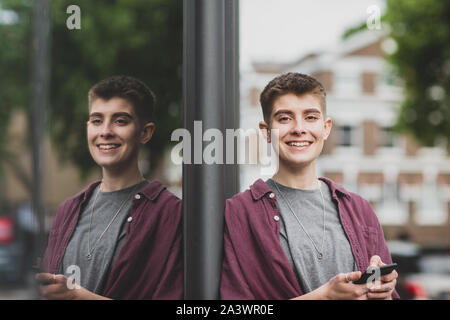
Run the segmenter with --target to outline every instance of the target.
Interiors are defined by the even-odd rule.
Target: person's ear
[[[327,140],[331,132],[332,126],[332,119],[328,117],[325,122],[324,125],[324,132],[323,136],[324,140]]]
[[[149,140],[150,141],[155,130],[155,125],[153,122],[149,122],[145,124],[141,131],[140,139],[140,143],[142,144],[146,144]]]
[[[268,124],[266,122],[262,121],[259,123],[259,127],[264,137],[267,141],[269,144],[271,141],[271,137],[270,128]]]

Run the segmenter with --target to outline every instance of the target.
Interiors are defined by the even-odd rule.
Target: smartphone
[[[376,272],[376,269],[379,269],[379,275],[382,276],[390,273],[397,268],[397,263],[392,263],[394,264],[390,264],[377,267],[370,267],[362,274],[361,278],[355,281],[352,282],[355,284],[362,284],[366,283],[369,278]],[[379,279],[374,279],[377,280]]]

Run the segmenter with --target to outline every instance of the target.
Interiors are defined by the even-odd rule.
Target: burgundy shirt
[[[102,295],[114,299],[183,299],[182,212],[182,201],[165,188],[159,181],[152,181],[138,192],[133,201],[129,216],[131,221],[126,221],[126,240],[111,268]],[[55,216],[49,236],[48,244],[43,261],[43,269],[51,273],[58,273],[66,247],[76,227],[80,211],[100,181],[91,184],[87,188],[60,205]]]
[[[255,299],[259,300],[274,299],[289,299],[302,295],[300,287],[293,270],[281,246],[279,238],[280,228],[280,222],[276,196],[264,181],[259,179],[247,190],[227,200],[225,211],[224,256],[222,269],[220,293],[222,299]],[[329,179],[321,178],[330,188],[333,200],[337,205],[340,218],[344,231],[348,238],[358,269],[364,271],[368,268],[370,257],[374,255],[379,255],[384,263],[389,264],[392,260],[385,241],[383,231],[375,214],[369,203],[359,195],[349,192]],[[399,298],[398,294],[394,291],[393,298]]]

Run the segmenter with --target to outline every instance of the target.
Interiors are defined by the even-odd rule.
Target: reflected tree
[[[95,0],[59,0],[51,2],[52,31],[51,36],[50,106],[48,112],[47,128],[61,161],[67,161],[79,168],[81,176],[86,176],[95,165],[91,159],[86,145],[85,126],[88,116],[87,93],[90,87],[103,78],[118,74],[127,74],[141,79],[155,92],[157,99],[155,118],[157,131],[146,149],[151,165],[145,173],[149,174],[154,168],[154,163],[159,159],[170,140],[170,134],[176,128],[181,126],[182,67],[182,1],[174,0]],[[2,75],[0,79],[0,151],[2,159],[14,159],[12,151],[8,153],[5,147],[6,130],[12,110],[19,108],[29,112],[30,100],[30,74],[31,0],[0,0],[0,67]],[[76,5],[80,8],[81,18],[81,29],[69,29],[66,24],[70,15],[66,12],[69,5]]]

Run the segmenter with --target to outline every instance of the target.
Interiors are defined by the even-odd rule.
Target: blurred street
[[[37,295],[36,294],[36,289],[34,286],[33,275],[30,274],[27,278],[26,283],[22,284],[0,284],[0,300],[27,300],[36,299]]]

